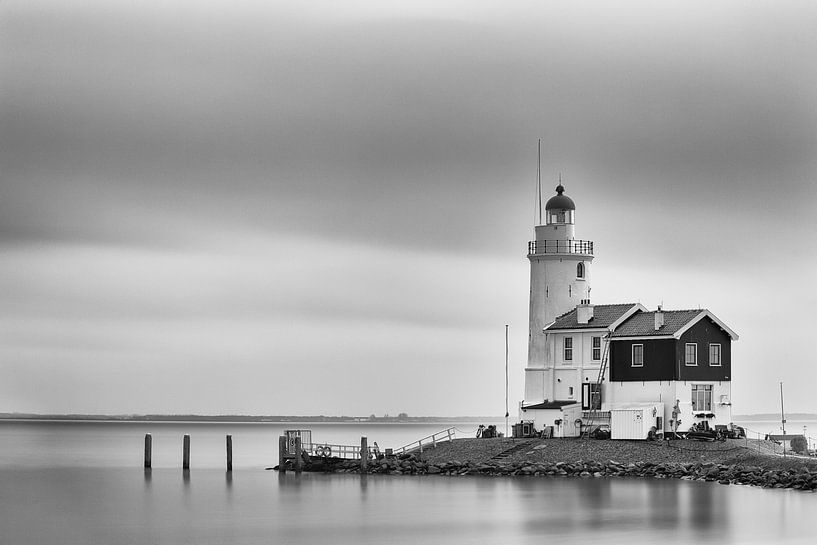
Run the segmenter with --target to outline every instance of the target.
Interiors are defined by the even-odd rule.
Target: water
[[[24,424],[0,424],[0,544],[231,544],[286,543],[297,544],[470,543],[584,543],[602,540],[606,543],[815,543],[817,533],[812,517],[817,507],[817,494],[673,480],[548,478],[516,478],[295,474],[265,471],[277,450],[277,428],[271,425],[199,424]],[[363,425],[309,425],[318,440],[324,435],[349,443],[363,431],[384,446],[419,438],[427,429],[385,425],[374,430]],[[239,445],[263,447],[267,451],[243,453],[233,473],[223,471],[224,434],[233,433],[238,461]],[[161,453],[162,467],[141,470],[143,437],[149,427],[154,436],[154,455]],[[193,435],[193,468],[188,473],[180,471],[181,433]],[[396,441],[380,441],[377,432]],[[212,444],[217,453],[204,452]]]

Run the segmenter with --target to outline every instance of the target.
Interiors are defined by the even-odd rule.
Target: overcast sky
[[[510,414],[522,396],[527,337],[529,264],[525,256],[535,220],[536,141],[542,137],[542,189],[549,197],[561,171],[566,191],[576,202],[576,237],[596,241],[592,294],[594,303],[640,302],[651,309],[708,308],[741,336],[733,346],[733,411],[743,413],[779,410],[778,381],[785,381],[787,410],[815,412],[817,300],[812,284],[817,278],[817,7],[811,2],[381,2],[23,1],[0,3],[0,412],[171,413],[504,415],[504,324],[510,324]]]

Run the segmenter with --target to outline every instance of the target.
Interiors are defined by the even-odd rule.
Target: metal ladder
[[[604,349],[601,363],[599,368],[599,372],[595,383],[599,398],[600,398],[602,385],[608,364],[609,354],[609,341],[610,333],[609,333],[603,337],[604,341]],[[592,389],[589,393],[590,397],[590,406],[588,422],[587,422],[581,435],[582,438],[587,438],[592,428],[597,413],[601,412],[601,402],[597,410],[595,407],[593,393]]]

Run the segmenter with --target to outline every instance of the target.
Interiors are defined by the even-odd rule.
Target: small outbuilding
[[[645,403],[610,409],[610,417],[611,439],[645,440],[663,431],[663,425],[664,403]]]

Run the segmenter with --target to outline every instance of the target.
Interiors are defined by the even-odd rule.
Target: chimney
[[[582,299],[580,303],[577,307],[577,322],[580,324],[587,324],[592,320],[594,315],[593,306],[590,302],[590,299]]]
[[[656,312],[654,314],[655,321],[654,323],[654,327],[656,331],[662,328],[664,324],[664,314],[661,305],[659,305]]]

